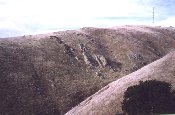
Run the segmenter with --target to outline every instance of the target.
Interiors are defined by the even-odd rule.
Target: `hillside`
[[[137,70],[146,65],[164,56],[171,51],[175,49],[175,31],[173,27],[166,28],[160,27],[138,26],[120,26],[122,27],[104,28],[82,28],[78,30],[73,30],[63,31],[46,34],[21,36],[21,37],[8,38],[0,39],[0,104],[4,106],[0,106],[0,114],[16,115],[29,114],[43,114],[63,114],[109,83]]]
[[[138,84],[140,80],[141,81],[151,80],[155,79],[159,81],[164,81],[172,84],[173,89],[175,89],[175,50],[164,57],[142,68],[137,71],[132,73],[117,80],[109,84],[93,95],[88,98],[70,111],[65,115],[113,115],[117,113],[122,113],[121,105],[121,101],[122,103],[124,93],[129,86],[132,86]]]

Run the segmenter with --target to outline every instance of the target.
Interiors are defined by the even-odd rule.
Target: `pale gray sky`
[[[136,25],[152,25],[152,8],[155,7],[155,25],[166,26],[175,26],[175,12],[174,8],[175,0],[0,0],[0,37],[16,36],[20,35],[42,33],[62,30],[93,26],[94,27],[107,27],[121,25],[129,25],[127,24]]]

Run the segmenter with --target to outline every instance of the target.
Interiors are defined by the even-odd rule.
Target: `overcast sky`
[[[175,4],[175,0],[0,0],[0,37],[16,36],[20,35],[42,33],[62,30],[73,29],[84,27],[108,27],[120,25],[152,25],[152,14],[153,6],[155,9],[155,25],[166,26],[175,26],[175,10],[174,6]]]

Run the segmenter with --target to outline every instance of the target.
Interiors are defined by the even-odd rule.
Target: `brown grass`
[[[37,114],[37,112],[55,114],[63,114],[109,83],[118,79],[162,57],[175,48],[175,39],[174,30],[170,28],[151,27],[143,26],[122,26],[124,27],[106,28],[84,28],[77,30],[66,31],[40,35],[15,37],[17,38],[0,39],[0,93],[0,104],[4,106],[0,106],[0,114],[10,114],[12,113],[17,115],[28,114]],[[108,61],[108,65],[104,67],[96,66],[90,66],[86,64],[79,45],[82,44],[86,47],[86,50],[91,57],[95,59],[93,55],[98,55],[102,56]]]
[[[129,86],[135,85],[139,83],[139,81],[143,81],[155,79],[160,81],[164,81],[172,84],[173,88],[175,88],[175,52],[171,52],[171,53],[160,59],[136,71],[113,82],[109,84],[93,95],[68,112],[66,115],[108,115],[113,115],[117,113],[122,113],[121,107],[121,103],[123,98],[124,93]]]

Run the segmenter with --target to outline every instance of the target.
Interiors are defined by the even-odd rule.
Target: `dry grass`
[[[139,26],[122,26],[124,27],[106,28],[84,28],[77,30],[58,32],[42,35],[15,37],[17,38],[0,39],[0,74],[0,104],[5,106],[0,106],[0,114],[10,114],[12,113],[17,115],[28,114],[36,114],[39,112],[53,114],[60,114],[66,112],[109,83],[118,79],[162,57],[175,48],[175,39],[174,30],[170,28],[151,27]],[[94,55],[99,55],[104,57],[108,62],[108,66],[103,67],[97,66],[90,66],[85,63],[80,44],[84,45],[89,55],[94,59]]]
[[[160,59],[134,72],[115,81],[109,84],[93,95],[81,103],[66,114],[67,115],[113,115],[117,113],[122,113],[121,106],[121,102],[123,98],[124,93],[129,86],[135,85],[139,83],[139,81],[143,81],[155,79],[160,81],[164,81],[172,84],[173,88],[175,88],[175,52],[171,52],[171,53]]]

